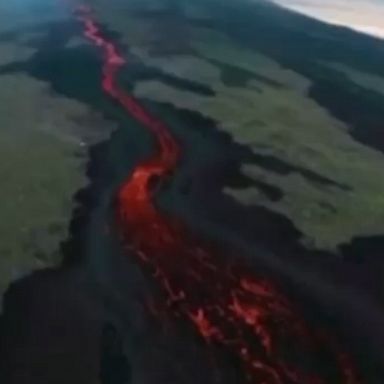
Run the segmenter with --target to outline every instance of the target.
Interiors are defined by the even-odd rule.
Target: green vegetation
[[[85,182],[83,175],[84,169],[84,161],[74,156],[79,147],[79,142],[69,138],[65,140],[65,132],[71,124],[71,118],[75,117],[76,107],[80,113],[79,107],[65,100],[57,98],[52,99],[45,85],[24,75],[12,76],[5,76],[1,76],[0,108],[1,123],[0,142],[0,177],[1,181],[0,198],[2,202],[0,229],[0,261],[1,281],[0,292],[4,291],[10,282],[15,278],[30,272],[35,269],[55,265],[61,261],[58,254],[59,244],[66,237],[72,208],[72,196]]]

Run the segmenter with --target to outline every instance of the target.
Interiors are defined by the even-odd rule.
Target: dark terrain
[[[101,86],[103,58],[100,50],[91,45],[66,46],[71,38],[83,35],[82,25],[74,19],[40,25],[37,30],[44,34],[31,43],[37,51],[29,59],[0,66],[0,74],[25,73],[50,85],[52,92],[81,102],[93,107],[119,126],[107,140],[89,148],[87,170],[89,184],[76,194],[69,238],[60,246],[64,261],[60,267],[36,272],[12,284],[5,296],[1,327],[1,372],[4,383],[20,384],[95,383],[99,379],[101,384],[152,383],[243,383],[239,363],[217,345],[211,351],[189,325],[169,314],[162,304],[162,293],[145,268],[140,268],[133,251],[124,250],[115,218],[117,190],[138,164],[156,150],[155,139],[113,100],[107,98]],[[357,238],[339,247],[339,253],[308,249],[301,242],[302,234],[288,217],[262,206],[245,206],[222,192],[228,184],[243,187],[254,186],[264,192],[271,201],[281,199],[283,191],[263,180],[256,182],[241,174],[240,167],[243,162],[254,163],[274,174],[298,173],[317,183],[348,189],[345,185],[271,156],[257,156],[218,128],[217,122],[198,113],[155,101],[141,100],[145,108],[167,125],[182,148],[181,163],[156,191],[156,203],[160,210],[184,222],[191,235],[228,255],[229,260],[240,257],[248,268],[271,281],[292,301],[309,324],[330,334],[350,356],[363,384],[382,384],[384,377],[382,368],[384,337],[382,327],[384,294],[381,282],[384,266],[381,256],[384,243],[384,235]],[[312,81],[308,95],[350,127],[350,134],[355,140],[384,153],[383,128],[384,96],[365,89],[356,90],[349,80],[314,64],[320,60],[337,61],[369,73],[384,77],[384,51],[382,42],[270,7],[226,3],[209,0],[203,6],[216,17],[195,22],[226,34],[252,49],[261,52]],[[135,83],[144,79],[158,79],[177,88],[214,98],[214,91],[198,83],[174,77],[146,64],[125,45],[118,33],[102,25],[103,34],[117,45],[131,62],[119,72],[120,83],[128,92],[133,90]],[[249,74],[233,73],[222,65],[223,81],[241,83]],[[1,37],[4,41],[14,39],[24,31],[16,30]],[[170,2],[167,12],[174,16],[179,10],[176,2]],[[143,18],[157,17],[157,13],[144,13]]]

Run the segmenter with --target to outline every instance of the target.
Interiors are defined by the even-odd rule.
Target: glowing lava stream
[[[138,164],[119,190],[117,198],[118,219],[127,247],[137,255],[141,265],[151,272],[166,298],[166,306],[174,316],[187,319],[202,338],[212,347],[219,347],[238,361],[244,372],[244,382],[255,384],[356,384],[357,380],[346,357],[333,351],[307,328],[288,302],[276,289],[264,280],[251,277],[246,269],[241,267],[229,268],[225,261],[212,252],[196,244],[177,221],[159,212],[154,202],[151,181],[160,182],[168,177],[177,166],[179,155],[179,147],[164,124],[147,112],[136,100],[117,84],[117,72],[126,62],[114,44],[104,37],[89,8],[82,6],[76,12],[84,28],[84,35],[101,50],[104,57],[102,85],[104,92],[116,101],[132,116],[154,135],[158,148],[145,162]],[[334,375],[323,373],[318,360],[324,361],[324,354],[327,362],[333,366]],[[307,362],[297,364],[301,359]]]

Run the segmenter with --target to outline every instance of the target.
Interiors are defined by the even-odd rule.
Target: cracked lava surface
[[[120,104],[123,109],[153,135],[158,149],[146,160],[136,165],[119,190],[117,196],[117,220],[126,245],[146,272],[158,285],[164,298],[164,304],[171,315],[188,322],[210,349],[221,350],[235,360],[243,373],[242,382],[257,384],[358,384],[357,380],[347,356],[339,352],[308,326],[286,298],[269,282],[262,278],[255,277],[239,260],[239,265],[230,267],[223,257],[193,239],[179,221],[159,211],[154,201],[153,182],[159,183],[168,178],[178,165],[180,147],[164,124],[146,111],[136,99],[119,86],[116,75],[122,66],[129,66],[127,59],[120,54],[116,45],[105,37],[90,8],[86,6],[79,6],[76,11],[77,18],[82,23],[84,36],[99,49],[103,57],[102,87],[106,95]],[[333,368],[324,370],[324,362]]]

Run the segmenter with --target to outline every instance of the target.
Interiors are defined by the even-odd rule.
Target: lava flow
[[[256,384],[358,384],[346,355],[337,353],[310,330],[288,301],[269,283],[263,279],[252,277],[244,266],[229,267],[224,259],[206,247],[201,246],[188,235],[184,227],[174,219],[160,212],[154,203],[153,181],[160,182],[168,178],[177,166],[180,150],[178,145],[165,125],[145,110],[136,99],[118,85],[117,76],[119,69],[127,63],[114,44],[104,36],[89,7],[79,7],[77,15],[84,28],[84,34],[95,46],[99,47],[104,57],[102,87],[106,94],[120,104],[122,108],[152,133],[157,143],[157,150],[144,162],[137,164],[132,174],[127,177],[117,194],[118,221],[126,246],[138,256],[138,261],[157,283],[165,298],[165,304],[171,315],[187,320],[209,346],[232,356],[244,373],[244,382]],[[328,367],[325,371],[324,364]]]

